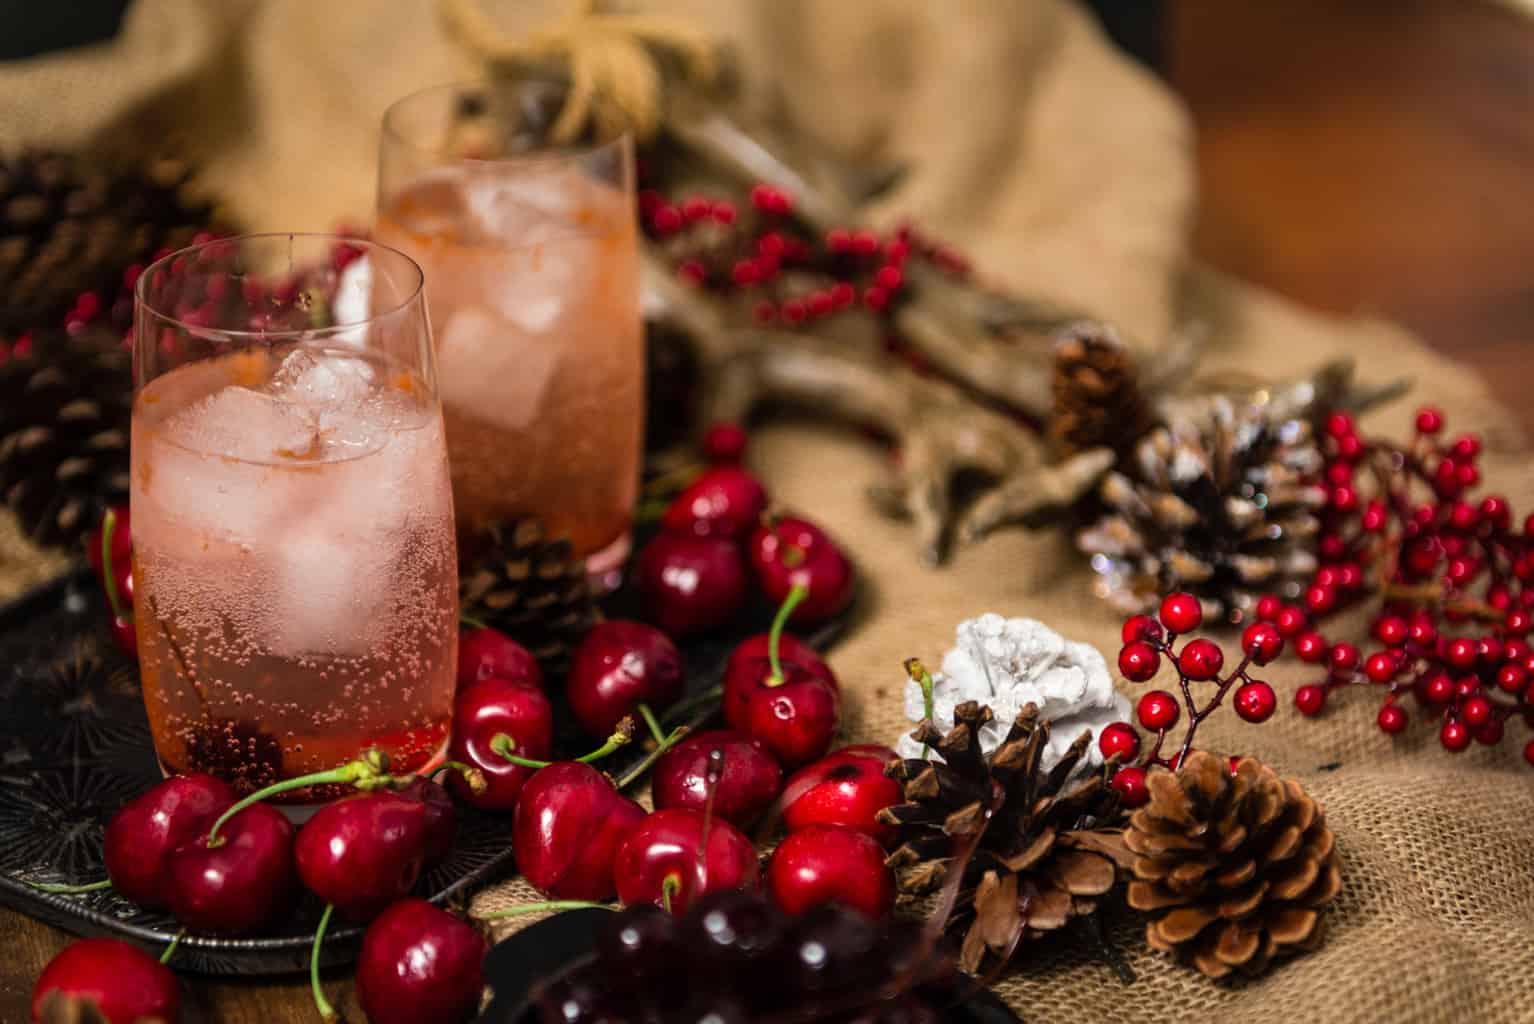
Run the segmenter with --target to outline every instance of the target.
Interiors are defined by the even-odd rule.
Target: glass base
[[[614,592],[622,583],[624,566],[632,549],[632,534],[627,530],[609,544],[587,558],[585,563],[588,579],[594,591],[599,595]]]

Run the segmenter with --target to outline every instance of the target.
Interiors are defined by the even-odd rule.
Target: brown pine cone
[[[1096,912],[1098,901],[1114,887],[1118,866],[1128,867],[1129,857],[1118,830],[1111,827],[1120,812],[1116,793],[1108,783],[1114,763],[1077,780],[1070,779],[1092,739],[1087,730],[1048,773],[1039,767],[1050,729],[1033,704],[1023,707],[1004,742],[987,759],[979,744],[980,727],[993,719],[991,709],[970,700],[955,707],[954,728],[944,735],[927,719],[912,736],[932,746],[943,760],[908,759],[892,763],[888,773],[903,783],[905,803],[882,810],[877,819],[899,829],[901,844],[887,860],[898,873],[900,893],[907,898],[933,893],[945,885],[951,865],[961,864],[964,875],[949,927],[964,933],[959,961],[964,970],[975,974],[988,954],[1006,961],[1024,940],[1061,928],[1072,918]],[[962,857],[970,835],[983,826],[978,845],[965,863]]]
[[[1154,423],[1153,413],[1141,390],[1132,353],[1112,331],[1099,324],[1081,324],[1068,329],[1056,346],[1052,386],[1053,410],[1047,430],[1058,453],[1068,456],[1095,447],[1109,447],[1123,457]]]
[[[1157,915],[1147,926],[1147,941],[1154,949],[1182,956],[1211,978],[1221,978],[1237,970],[1249,975],[1261,974],[1277,955],[1316,948],[1324,936],[1324,910],[1341,888],[1333,834],[1325,824],[1323,808],[1293,779],[1281,780],[1271,768],[1251,758],[1242,759],[1232,775],[1226,758],[1200,751],[1191,753],[1178,773],[1153,768],[1147,780],[1151,800],[1132,815],[1124,839],[1135,858],[1126,898],[1131,907]]]

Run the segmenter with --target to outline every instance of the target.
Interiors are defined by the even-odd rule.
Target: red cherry
[[[1380,651],[1370,654],[1364,664],[1364,674],[1373,682],[1383,684],[1389,682],[1396,676],[1397,666],[1395,659],[1389,652]]]
[[[744,427],[737,423],[722,421],[710,426],[704,434],[702,445],[706,459],[714,463],[739,463],[744,456],[749,440],[747,432]]]
[[[1438,433],[1443,428],[1444,420],[1442,411],[1436,407],[1428,406],[1418,411],[1415,423],[1418,432],[1430,435]]]
[[[295,845],[296,866],[305,888],[346,917],[356,921],[369,921],[391,904],[408,894],[417,882],[424,865],[426,845],[426,814],[422,803],[379,790],[348,797],[322,807],[300,830]]]
[[[1295,653],[1305,663],[1318,663],[1326,658],[1329,652],[1325,639],[1321,634],[1313,631],[1306,631],[1295,638]]]
[[[1294,699],[1296,707],[1301,714],[1312,717],[1318,715],[1324,708],[1328,696],[1325,687],[1315,684],[1308,684],[1297,688]]]
[[[1393,703],[1386,703],[1380,709],[1377,716],[1377,725],[1384,732],[1388,734],[1397,734],[1404,730],[1408,723],[1408,717],[1405,711],[1399,706]]]
[[[108,1024],[138,1024],[155,1020],[173,1024],[181,1018],[181,997],[175,975],[154,958],[126,943],[115,939],[95,938],[75,941],[50,960],[34,985],[30,1004],[32,1021],[101,1020]],[[88,1007],[95,1013],[83,1012]]]
[[[1472,740],[1469,728],[1463,722],[1456,720],[1445,721],[1440,729],[1439,736],[1440,742],[1444,748],[1452,752],[1460,752],[1467,748]]]
[[[818,824],[846,826],[864,832],[887,846],[897,837],[896,829],[875,820],[879,811],[903,801],[901,784],[885,774],[885,767],[898,757],[894,751],[880,745],[859,745],[835,751],[796,772],[784,786],[782,800],[784,825],[790,832]]]
[[[663,632],[642,623],[623,620],[608,620],[591,627],[573,656],[566,691],[572,713],[586,734],[599,739],[609,737],[623,717],[635,715],[641,703],[655,712],[670,706],[681,696],[684,686],[682,657],[676,646]]]
[[[673,636],[686,636],[711,630],[733,621],[747,598],[747,578],[737,545],[722,537],[702,537],[663,532],[652,539],[640,553],[636,567],[639,587],[645,601],[646,617]]]
[[[413,777],[402,787],[394,791],[399,797],[421,803],[425,812],[424,831],[424,852],[425,864],[429,866],[442,860],[451,849],[456,836],[457,826],[457,810],[452,798],[444,786],[424,776],[418,775]]]
[[[559,761],[537,771],[525,785],[517,805],[512,832],[512,846],[517,866],[531,884],[554,898],[609,901],[616,893],[611,870],[619,844],[646,813],[637,803],[619,793],[599,770],[587,764]]]
[[[775,901],[787,914],[798,915],[821,903],[836,901],[877,919],[888,915],[893,906],[896,885],[891,870],[886,866],[883,848],[870,836],[850,828],[831,825],[815,825],[789,834],[771,855],[766,874],[767,889]]]
[[[734,730],[714,730],[695,734],[679,742],[657,761],[652,777],[652,796],[656,809],[683,808],[702,811],[708,800],[707,777],[710,753],[717,749],[723,753],[722,770],[714,797],[713,812],[717,817],[740,827],[749,826],[774,802],[781,788],[782,770],[762,741]]]
[[[478,681],[493,678],[509,681],[524,682],[540,688],[544,687],[544,678],[536,659],[527,649],[498,630],[486,627],[466,629],[460,634],[457,669],[457,687],[462,689]]]
[[[1284,605],[1276,614],[1273,620],[1281,635],[1286,638],[1294,636],[1307,627],[1308,619],[1303,610],[1291,605]]]
[[[1144,682],[1154,677],[1160,669],[1160,653],[1148,643],[1143,641],[1135,641],[1124,646],[1119,653],[1118,666],[1121,673],[1125,678],[1133,682]]]
[[[1189,633],[1199,628],[1203,619],[1202,607],[1197,598],[1187,593],[1178,592],[1167,595],[1163,600],[1159,610],[1159,619],[1169,632],[1180,634]]]
[[[404,899],[393,904],[370,924],[364,936],[356,970],[356,994],[370,1024],[419,1024],[426,1021],[460,1024],[477,1011],[483,987],[482,965],[488,946],[479,930],[421,899]]]
[[[224,822],[217,832],[216,845],[208,846],[206,829],[169,852],[165,858],[162,890],[169,909],[178,922],[195,933],[241,935],[287,915],[295,889],[292,825],[281,812],[263,803],[248,806]]]
[[[669,531],[700,536],[743,537],[757,526],[767,506],[767,492],[755,476],[737,465],[730,464],[711,467],[684,489],[665,511],[662,518],[662,526]]]
[[[749,637],[736,646],[726,664],[722,706],[726,719],[734,728],[743,732],[748,718],[752,694],[771,677],[771,668],[769,654],[770,634],[763,633]],[[821,678],[839,690],[837,679],[827,663],[807,644],[787,632],[780,636],[780,661],[785,673],[798,668]]]
[[[1264,595],[1258,601],[1255,608],[1256,617],[1260,621],[1274,622],[1282,607],[1282,603],[1279,598],[1273,595]]]
[[[620,843],[612,869],[619,899],[626,905],[649,903],[669,907],[673,915],[681,916],[691,902],[704,893],[724,889],[748,888],[757,884],[759,869],[755,847],[745,835],[721,818],[707,823],[703,812],[680,808],[656,811],[639,822]],[[704,851],[705,832],[708,846]]]
[[[1131,765],[1118,768],[1111,781],[1111,785],[1118,794],[1121,802],[1127,809],[1134,809],[1144,805],[1150,799],[1146,780],[1146,772],[1143,767]]]
[[[1217,644],[1204,638],[1199,638],[1188,642],[1178,656],[1178,666],[1182,674],[1195,681],[1206,681],[1216,678],[1223,665],[1223,653]]]
[[[1260,723],[1270,718],[1276,709],[1277,701],[1275,692],[1267,682],[1253,680],[1237,688],[1233,700],[1235,709],[1239,717],[1250,723]]]
[[[1328,658],[1329,665],[1334,675],[1342,676],[1352,672],[1358,667],[1360,656],[1358,649],[1350,643],[1340,642],[1331,648]]]
[[[793,611],[790,621],[800,625],[822,622],[843,610],[852,598],[854,578],[851,564],[836,543],[818,527],[802,518],[785,517],[770,526],[759,527],[752,536],[749,548],[751,561],[762,589],[773,603],[781,605],[796,585],[806,586],[810,593]]]
[[[1276,627],[1269,623],[1258,622],[1250,624],[1242,633],[1242,650],[1251,655],[1254,662],[1259,665],[1266,665],[1278,656],[1282,651],[1284,642]]]
[[[107,873],[116,892],[144,909],[164,909],[168,904],[163,888],[164,862],[170,850],[205,834],[217,818],[238,799],[231,787],[210,775],[198,773],[168,778],[124,806],[114,816],[104,832],[103,851]]]
[[[1478,656],[1478,646],[1475,640],[1467,637],[1459,637],[1451,640],[1445,653],[1446,660],[1452,665],[1458,668],[1467,668],[1474,664]]]
[[[1118,755],[1122,761],[1129,761],[1137,756],[1140,748],[1140,737],[1128,722],[1115,722],[1109,724],[1102,729],[1098,737],[1098,748],[1105,759]]]
[[[840,701],[838,685],[828,666],[806,645],[785,634],[780,637],[781,679],[773,679],[768,637],[753,637],[739,644],[727,662],[722,703],[726,719],[733,728],[759,739],[786,768],[794,768],[821,757],[829,748],[839,720]]]
[[[1492,706],[1486,698],[1479,696],[1473,696],[1463,702],[1460,708],[1460,715],[1467,724],[1473,727],[1482,725],[1491,718]]]
[[[489,679],[474,684],[458,693],[454,705],[454,729],[449,750],[451,759],[476,767],[485,777],[486,787],[476,794],[455,771],[448,784],[457,797],[483,809],[513,810],[520,791],[535,769],[509,762],[501,753],[507,751],[531,760],[547,759],[552,747],[553,728],[552,707],[543,690],[530,684]]]
[[[1137,705],[1137,717],[1141,725],[1148,730],[1157,732],[1169,728],[1178,721],[1180,714],[1180,705],[1171,693],[1161,690],[1154,690],[1146,693],[1141,697]]]
[[[1121,629],[1121,638],[1123,643],[1127,645],[1139,641],[1159,641],[1163,635],[1162,627],[1157,621],[1148,615],[1141,614],[1133,616],[1126,620]]]

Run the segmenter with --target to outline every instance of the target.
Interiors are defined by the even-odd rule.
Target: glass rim
[[[349,331],[399,315],[414,306],[424,304],[425,273],[421,266],[409,255],[395,247],[368,239],[331,232],[254,232],[221,237],[187,246],[169,253],[147,265],[137,278],[133,288],[135,307],[164,323],[201,336],[213,335],[235,339],[285,340],[306,341],[322,339],[334,333]],[[215,246],[237,246],[244,243],[277,240],[316,242],[328,242],[388,253],[402,261],[415,276],[407,294],[388,308],[372,312],[361,318],[311,328],[253,329],[190,324],[157,306],[146,294],[153,273],[181,258],[194,255]]]
[[[488,78],[457,80],[426,87],[400,97],[391,102],[384,112],[381,123],[381,133],[385,143],[392,142],[418,155],[432,158],[442,165],[458,164],[491,167],[499,165],[520,166],[566,162],[594,156],[616,148],[632,146],[633,134],[626,131],[604,141],[567,145],[550,145],[531,152],[495,157],[450,156],[433,147],[425,146],[401,131],[395,120],[406,107],[422,100],[452,91],[472,89],[488,90],[494,82]],[[526,81],[553,87],[558,83],[553,78],[528,75]]]

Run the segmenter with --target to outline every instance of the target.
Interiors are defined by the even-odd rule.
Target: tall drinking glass
[[[327,236],[263,235],[214,241],[173,254],[147,268],[137,282],[131,477],[136,621],[145,701],[157,752],[167,771],[211,771],[245,790],[344,763],[371,746],[385,750],[397,770],[418,768],[441,752],[448,741],[456,663],[457,575],[452,503],[432,344],[418,265],[386,246]]]
[[[385,115],[381,151],[377,237],[415,258],[424,267],[436,332],[439,377],[461,542],[494,519],[536,515],[551,536],[565,536],[598,577],[620,565],[627,549],[638,479],[643,411],[643,361],[632,148],[627,138],[587,148],[545,149],[536,119],[537,83],[513,89],[468,84],[436,88],[399,101]]]

